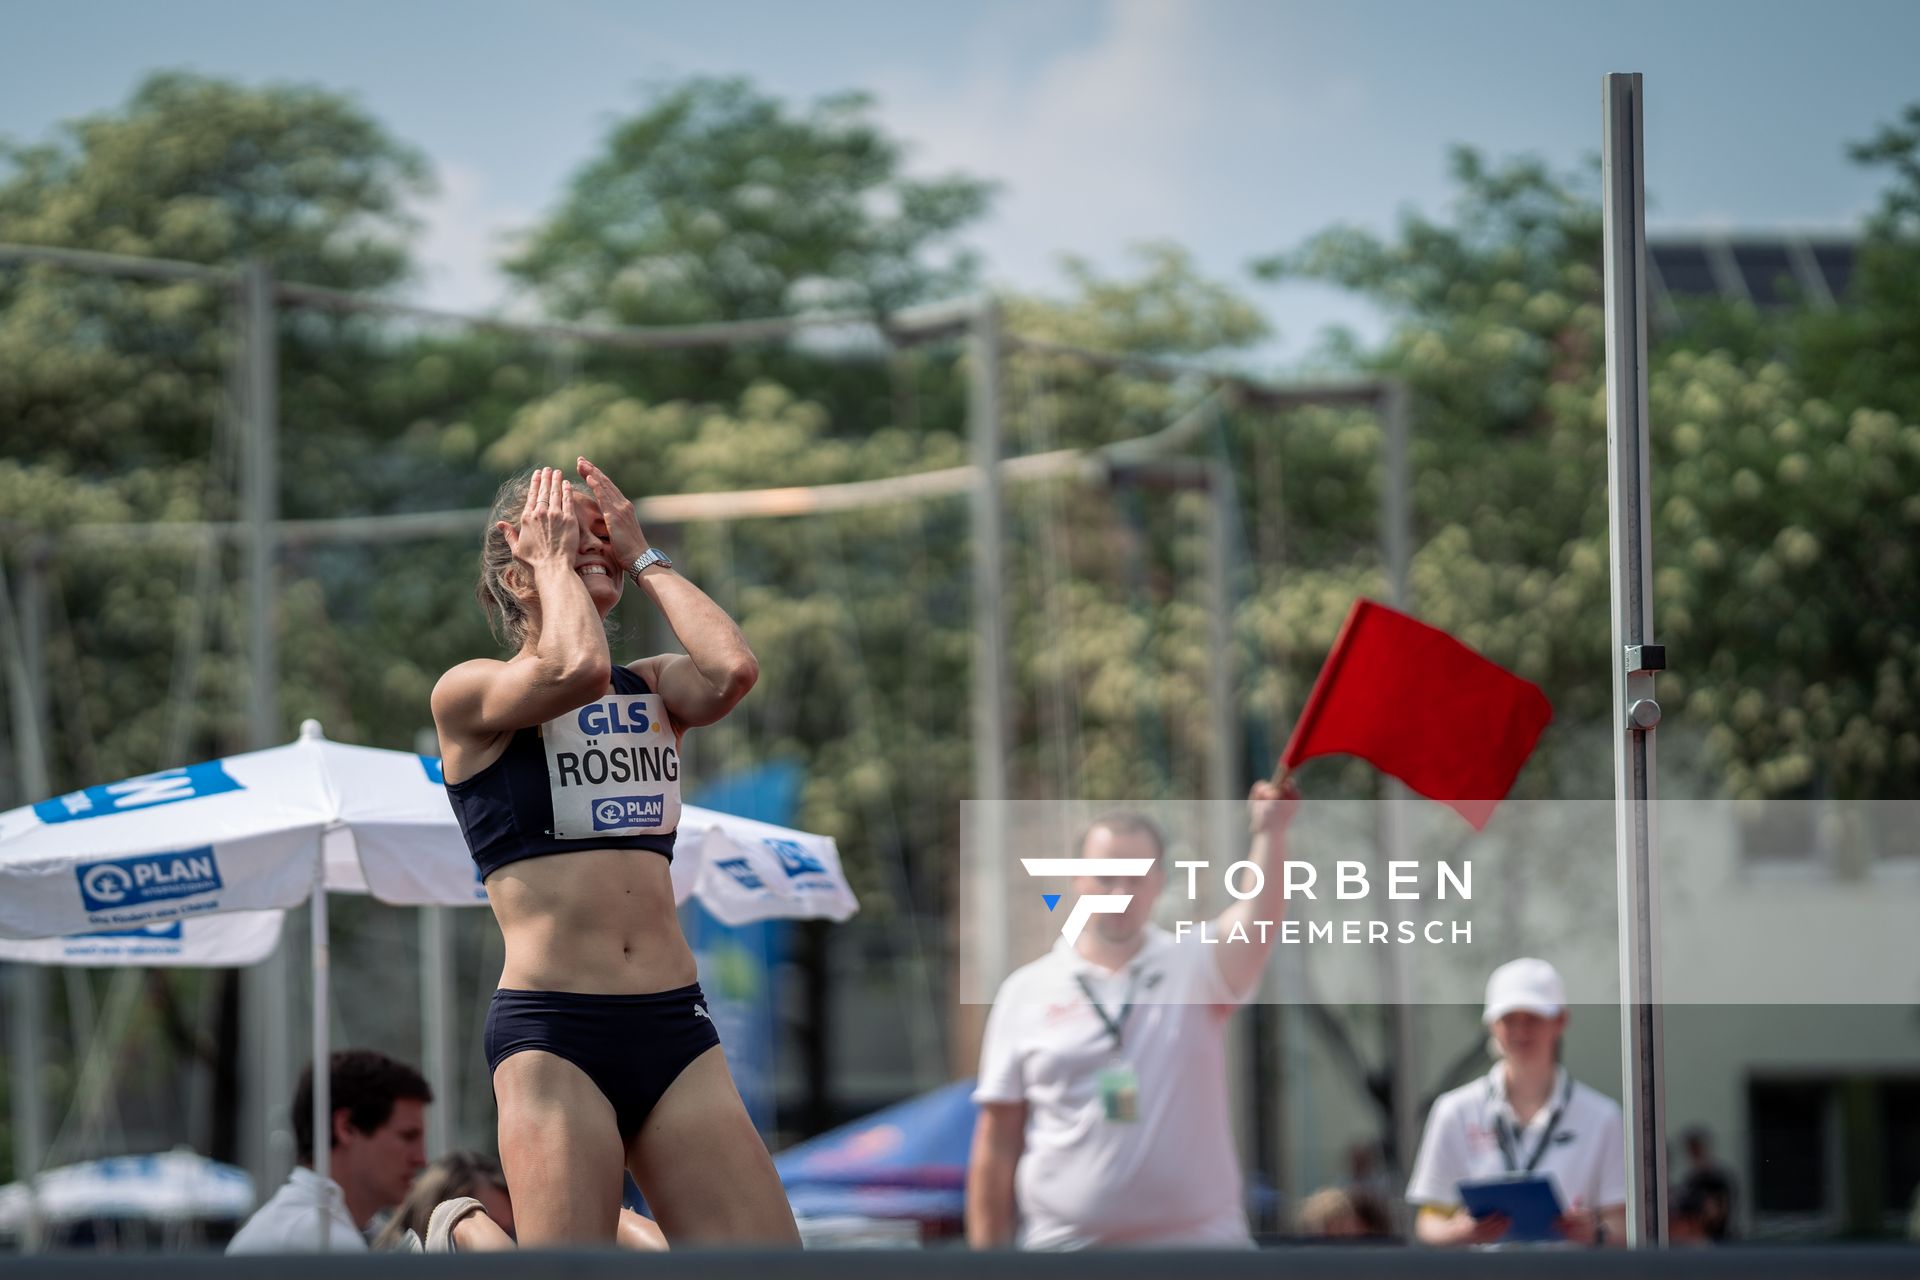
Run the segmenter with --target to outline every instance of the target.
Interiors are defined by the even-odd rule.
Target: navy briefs
[[[655,1105],[690,1062],[720,1042],[698,982],[677,989],[643,994],[602,994],[496,989],[485,1022],[484,1048],[491,1073],[510,1055],[525,1050],[547,1051],[581,1068],[613,1106],[623,1148],[628,1146]]]

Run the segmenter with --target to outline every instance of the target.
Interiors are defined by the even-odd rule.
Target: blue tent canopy
[[[776,1157],[776,1166],[796,1211],[808,1215],[852,1213],[875,1217],[958,1218],[962,1215],[966,1170],[977,1111],[971,1100],[972,1079],[952,1083],[789,1148]]]

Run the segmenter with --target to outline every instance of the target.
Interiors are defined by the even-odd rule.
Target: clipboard
[[[1460,1182],[1457,1187],[1463,1206],[1476,1219],[1497,1212],[1511,1219],[1511,1227],[1501,1239],[1506,1242],[1556,1241],[1562,1238],[1553,1228],[1553,1222],[1564,1213],[1550,1178],[1538,1175],[1526,1175]]]

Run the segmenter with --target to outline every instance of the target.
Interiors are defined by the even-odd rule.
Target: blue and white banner
[[[97,786],[33,805],[33,812],[45,824],[91,819],[226,793],[242,789],[217,760],[160,772],[112,784]]]
[[[282,911],[233,911],[137,927],[30,940],[0,940],[0,961],[53,965],[95,967],[132,966],[205,967],[246,967],[264,960],[276,946],[284,923]]]

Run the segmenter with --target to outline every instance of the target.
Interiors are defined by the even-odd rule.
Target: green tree
[[[425,162],[344,98],[313,88],[252,88],[185,73],[159,73],[142,82],[122,109],[65,123],[47,143],[0,145],[0,240],[234,266],[256,256],[270,260],[283,280],[367,290],[393,284],[407,273],[408,201],[427,189]],[[195,283],[134,283],[43,268],[9,268],[0,278],[0,345],[9,353],[0,382],[0,416],[9,422],[9,452],[73,471],[119,473],[144,464],[205,463],[210,424],[220,415],[232,339],[229,299]]]
[[[961,175],[919,180],[904,174],[905,148],[874,123],[872,99],[854,92],[829,96],[798,112],[740,79],[694,79],[659,92],[643,112],[613,128],[602,154],[576,174],[560,207],[506,266],[556,314],[642,324],[672,324],[781,315],[806,308],[887,310],[960,292],[970,282],[975,260],[955,243],[957,235],[986,210],[990,185]]]
[[[1920,293],[1920,102],[1908,106],[1896,122],[1882,126],[1872,137],[1850,148],[1852,157],[1863,165],[1888,171],[1890,181],[1860,240],[1845,304],[1832,310],[1807,309],[1792,316],[1789,341],[1793,362],[1815,392],[1845,411],[1862,408],[1892,411],[1905,422],[1920,421],[1920,307],[1913,302]]]
[[[1010,520],[1006,604],[1015,683],[1014,776],[1023,796],[1121,799],[1206,795],[1208,676],[1219,656],[1210,651],[1206,589],[1206,499],[1193,493],[1166,493],[1124,480],[1110,487],[1075,479],[1011,486],[1006,497]],[[1257,308],[1229,285],[1203,276],[1188,253],[1169,244],[1139,245],[1122,275],[1106,275],[1081,258],[1064,258],[1065,296],[1013,296],[1005,306],[1007,331],[1045,343],[1155,358],[1200,369],[1248,351],[1268,335]],[[1010,451],[1031,454],[1066,448],[1093,448],[1158,432],[1213,395],[1214,383],[1203,376],[1164,379],[1093,365],[1073,355],[1016,347],[1005,360],[1004,405]],[[1235,449],[1216,421],[1199,435],[1198,452]]]
[[[1920,597],[1910,546],[1920,509],[1904,497],[1920,485],[1920,428],[1866,404],[1846,409],[1810,393],[1807,378],[1772,349],[1695,351],[1681,335],[1654,352],[1651,374],[1656,626],[1675,666],[1662,680],[1670,727],[1701,736],[1719,784],[1735,795],[1787,795],[1809,784],[1821,760],[1821,784],[1841,797],[1903,795],[1920,751],[1911,716],[1920,692],[1913,600]],[[1460,207],[1449,223],[1410,215],[1394,240],[1337,230],[1259,266],[1264,275],[1328,279],[1383,301],[1397,318],[1387,342],[1366,364],[1405,377],[1415,393],[1416,612],[1546,687],[1562,724],[1605,725],[1608,716],[1605,429],[1597,209],[1577,184],[1528,161],[1493,168],[1464,150],[1454,160]],[[1563,733],[1522,780],[1522,794],[1598,794],[1593,752]],[[1308,650],[1323,649],[1332,615],[1312,591],[1275,599],[1261,627]]]
[[[133,536],[114,546],[72,543],[64,531],[79,522],[225,519],[232,516],[241,430],[231,388],[237,336],[231,291],[194,282],[151,282],[11,265],[0,270],[0,417],[8,425],[0,478],[11,568],[45,549],[52,777],[55,787],[81,786],[220,754],[245,746],[245,623],[232,550],[185,551]],[[308,87],[253,88],[186,73],[158,73],[140,84],[121,108],[62,125],[46,142],[0,146],[0,240],[231,266],[264,257],[282,279],[361,290],[392,286],[409,272],[410,201],[427,190],[426,162],[344,97]],[[301,515],[395,491],[419,469],[368,465],[372,441],[397,434],[390,418],[369,409],[379,337],[365,324],[304,315],[285,324],[280,341],[285,509]],[[282,704],[303,714],[337,705],[342,693],[310,588],[296,583],[286,595]],[[227,998],[210,1041],[178,1015],[171,977],[154,982],[152,1008],[133,1019],[134,1043],[162,1043],[214,1070],[216,1095],[234,1102],[237,1004]],[[235,1114],[218,1108],[211,1134],[192,1137],[231,1157]],[[179,1109],[180,1073],[152,1072],[161,1112]],[[392,405],[400,413],[420,396],[403,389]]]

